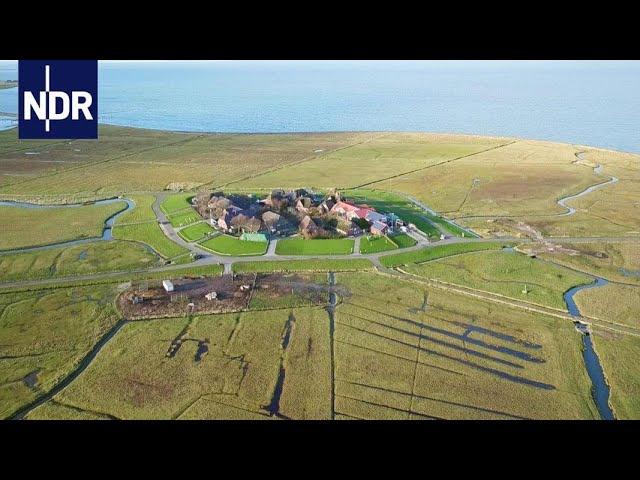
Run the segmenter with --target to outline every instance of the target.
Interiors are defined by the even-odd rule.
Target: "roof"
[[[303,219],[300,224],[300,228],[303,230],[312,229],[316,229],[318,228],[314,221],[312,220],[310,216],[306,215]]]
[[[366,216],[366,219],[371,222],[386,222],[387,218],[386,215],[384,215],[374,211],[370,211]]]
[[[366,218],[369,213],[374,211],[373,209],[366,207],[361,207],[356,210],[356,215],[360,218]]]
[[[342,209],[346,211],[354,211],[359,210],[357,209],[359,208],[352,204],[343,201],[339,201],[333,206],[332,210]]]
[[[371,228],[373,228],[377,230],[382,231],[388,228],[388,227],[389,226],[384,223],[377,221],[375,221],[372,226]]]
[[[262,242],[264,243],[268,242],[268,241],[267,237],[263,234],[259,233],[243,233],[240,237],[241,240],[246,241]]]

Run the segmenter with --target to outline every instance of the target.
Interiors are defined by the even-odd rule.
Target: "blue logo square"
[[[19,139],[98,139],[98,60],[19,60]]]

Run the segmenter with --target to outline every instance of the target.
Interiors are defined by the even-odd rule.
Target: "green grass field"
[[[623,285],[611,283],[598,288],[586,289],[579,292],[573,297],[579,309],[580,313],[586,316],[607,320],[640,328],[640,317],[637,312],[640,312],[640,285]]]
[[[360,253],[364,254],[375,253],[392,250],[398,249],[398,245],[392,240],[386,236],[362,236],[360,243]]]
[[[113,237],[117,239],[136,241],[147,244],[167,260],[183,254],[188,253],[187,249],[175,243],[165,236],[157,222],[146,223],[117,226],[113,228]]]
[[[0,281],[11,281],[81,275],[114,271],[123,271],[147,268],[158,265],[158,258],[143,245],[138,243],[113,240],[115,241],[100,241],[69,247],[61,247],[30,252],[0,255]]]
[[[115,194],[130,192],[155,192],[167,189],[191,189],[205,184],[214,189],[225,183],[242,180],[304,160],[319,157],[315,150],[329,151],[358,143],[371,137],[370,133],[261,134],[251,135],[180,133],[101,125],[99,129],[99,142],[83,141],[19,142],[16,128],[0,133],[0,195],[65,195],[88,196]],[[38,154],[25,156],[25,151]],[[13,176],[4,176],[5,171]]]
[[[243,188],[257,188],[279,186],[285,188],[297,188],[302,185],[319,188],[352,188],[368,183],[377,181],[422,168],[485,149],[490,146],[500,144],[500,140],[462,136],[454,136],[406,133],[394,134],[370,134],[368,141],[359,143],[332,153],[287,168],[285,172],[268,172],[235,184]]]
[[[563,243],[562,246],[569,251],[565,252],[559,251],[538,253],[539,257],[573,268],[591,273],[613,281],[640,285],[640,241],[631,241],[627,242],[617,242],[577,243],[573,244]]]
[[[173,227],[181,227],[193,224],[194,223],[202,221],[202,217],[192,209],[190,211],[186,211],[179,213],[174,214],[169,216],[168,218],[170,222]]]
[[[201,222],[184,228],[178,231],[178,235],[186,241],[191,242],[197,241],[210,234],[215,230],[205,222]]]
[[[391,239],[400,249],[414,246],[418,242],[408,235],[408,234],[401,233],[397,234],[394,234],[390,236]]]
[[[624,419],[637,420],[640,416],[640,367],[637,360],[640,356],[640,338],[633,336],[614,333],[594,326],[593,342],[610,387],[610,402],[618,419]]]
[[[168,215],[174,214],[191,208],[190,198],[195,195],[192,193],[188,193],[184,194],[176,194],[170,195],[165,198],[160,205],[161,210]]]
[[[409,265],[403,269],[409,273],[424,277],[443,281],[501,295],[519,300],[559,309],[566,310],[563,294],[573,286],[592,283],[591,277],[517,253],[507,253],[500,251],[479,251],[438,259],[418,265]]]
[[[351,239],[314,239],[308,240],[301,238],[290,238],[277,241],[276,254],[281,255],[345,255],[353,252],[354,241]]]
[[[581,339],[571,323],[513,308],[436,289],[417,288],[413,283],[370,273],[337,273],[337,283],[351,292],[336,309],[335,344],[336,418],[380,419],[595,419],[597,415],[581,353]]]
[[[7,418],[17,410],[50,390],[65,376],[73,370],[93,346],[95,342],[113,326],[119,318],[112,305],[116,293],[114,285],[93,286],[87,287],[62,288],[21,293],[0,294],[0,363],[0,418]]]
[[[116,225],[132,224],[139,223],[156,222],[156,216],[152,209],[155,198],[153,195],[127,195],[127,198],[131,199],[135,204],[134,208],[119,216],[116,221]]]
[[[111,204],[86,206],[34,209],[15,207],[0,207],[0,222],[2,226],[2,235],[0,235],[0,250],[6,250],[44,245],[91,237],[101,237],[106,219],[127,207],[124,201]]]
[[[0,417],[5,418],[51,389],[74,370],[99,339],[121,319],[113,302],[128,283],[159,285],[162,279],[223,274],[223,265],[193,265],[190,251],[164,236],[152,208],[157,195],[165,196],[160,206],[182,238],[224,255],[263,255],[268,243],[244,242],[228,235],[206,238],[213,231],[191,207],[188,199],[199,192],[267,192],[274,188],[311,188],[321,193],[337,187],[346,198],[398,216],[433,238],[464,233],[446,218],[496,241],[436,245],[410,252],[397,250],[416,244],[407,234],[360,241],[362,253],[384,252],[379,261],[394,274],[381,273],[365,258],[350,258],[354,240],[306,240],[296,237],[278,241],[276,252],[281,255],[345,255],[339,258],[245,259],[232,265],[233,273],[285,273],[259,276],[246,312],[126,323],[105,345],[88,366],[69,386],[27,416],[33,419],[522,419],[598,419],[582,354],[582,339],[571,322],[527,309],[532,303],[564,311],[563,293],[572,286],[593,280],[571,268],[611,280],[609,286],[581,291],[574,299],[584,315],[622,324],[627,332],[639,327],[640,253],[638,241],[622,241],[619,237],[640,238],[638,155],[560,143],[462,135],[396,132],[268,134],[220,134],[178,133],[100,125],[100,141],[19,141],[16,128],[0,132],[0,199],[55,205],[121,195],[134,201],[135,208],[119,217],[112,239],[22,253],[0,253]],[[0,206],[0,251],[101,235],[105,219],[125,205],[121,204],[33,210]],[[619,419],[640,419],[640,338],[594,325],[592,338],[611,389],[611,402]],[[500,249],[511,244],[496,237],[521,236],[524,223],[546,236],[616,237],[607,241],[575,242],[532,257]],[[614,176],[620,181],[569,202],[577,213],[566,217],[556,200]],[[335,272],[337,305],[330,317],[327,272]],[[266,278],[291,282],[291,291],[272,288]],[[166,356],[174,339],[182,339],[176,356]],[[168,261],[175,265],[160,271],[145,270]],[[425,203],[435,215],[409,201],[409,197]],[[542,247],[523,241],[522,248]]]
[[[269,272],[293,272],[316,271],[349,271],[368,270],[373,268],[373,264],[368,259],[311,259],[309,260],[266,261],[246,262],[237,262],[233,264],[233,271],[237,273],[256,272],[260,273]]]
[[[164,418],[268,418],[267,406],[271,403],[281,361],[290,375],[284,382],[280,403],[281,414],[304,418],[328,418],[330,376],[326,354],[328,350],[328,325],[324,310],[304,309],[284,309],[277,312],[250,312],[180,319],[133,322],[123,327],[79,379],[54,398],[57,403],[77,409],[93,411],[123,419]],[[165,356],[171,341],[182,333],[185,340],[174,357]],[[292,323],[291,341],[285,351],[281,345],[283,332],[288,321]],[[208,340],[208,353],[199,361],[195,360],[199,340]],[[307,350],[311,340],[313,347],[310,355],[299,355]],[[110,392],[109,396],[101,395],[105,388]]]
[[[200,244],[202,247],[215,253],[232,256],[248,255],[263,255],[266,251],[268,247],[268,243],[263,242],[243,241],[235,237],[227,235],[218,235],[216,237],[206,240]]]
[[[487,250],[494,250],[503,248],[508,243],[497,242],[495,243],[465,243],[438,245],[414,251],[384,256],[380,258],[380,262],[386,267],[395,267],[408,264],[426,262],[439,258],[469,252]]]

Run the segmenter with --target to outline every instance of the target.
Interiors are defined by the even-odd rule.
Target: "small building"
[[[214,292],[207,293],[205,296],[206,300],[211,301],[217,299],[217,292],[213,291]]]
[[[384,235],[388,232],[389,228],[387,224],[377,221],[375,221],[372,225],[370,229],[371,234],[376,235]]]
[[[163,280],[162,282],[163,288],[164,288],[166,292],[173,292],[175,289],[173,283],[169,280]]]

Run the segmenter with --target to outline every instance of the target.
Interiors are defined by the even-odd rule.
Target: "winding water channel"
[[[126,212],[134,208],[135,204],[132,200],[124,198],[112,198],[110,199],[96,201],[89,204],[78,203],[74,204],[44,205],[24,202],[10,201],[0,201],[0,206],[30,209],[74,208],[106,205],[121,202],[126,202],[126,208],[122,209],[106,219],[101,237],[92,237],[67,241],[53,243],[41,246],[21,248],[0,251],[0,254],[5,253],[15,253],[26,252],[50,249],[54,248],[71,246],[103,240],[111,240],[113,226],[116,220]]]
[[[598,276],[593,283],[574,287],[565,292],[564,297],[569,313],[576,318],[576,328],[582,336],[583,342],[583,356],[588,374],[592,383],[592,394],[602,420],[614,420],[615,416],[609,403],[610,393],[610,389],[605,377],[604,372],[594,347],[592,337],[587,325],[578,320],[581,315],[573,297],[578,292],[584,289],[595,288],[606,285],[610,282]]]
[[[576,213],[576,209],[566,205],[566,201],[570,201],[590,193],[611,184],[616,183],[620,180],[616,176],[611,176],[609,180],[593,185],[574,195],[567,196],[562,198],[557,201],[557,204],[568,210],[566,212],[558,215],[559,216],[569,216]],[[597,175],[602,175],[602,166],[598,163],[593,169],[594,173]],[[575,153],[576,158],[579,160],[584,160],[584,152]]]

